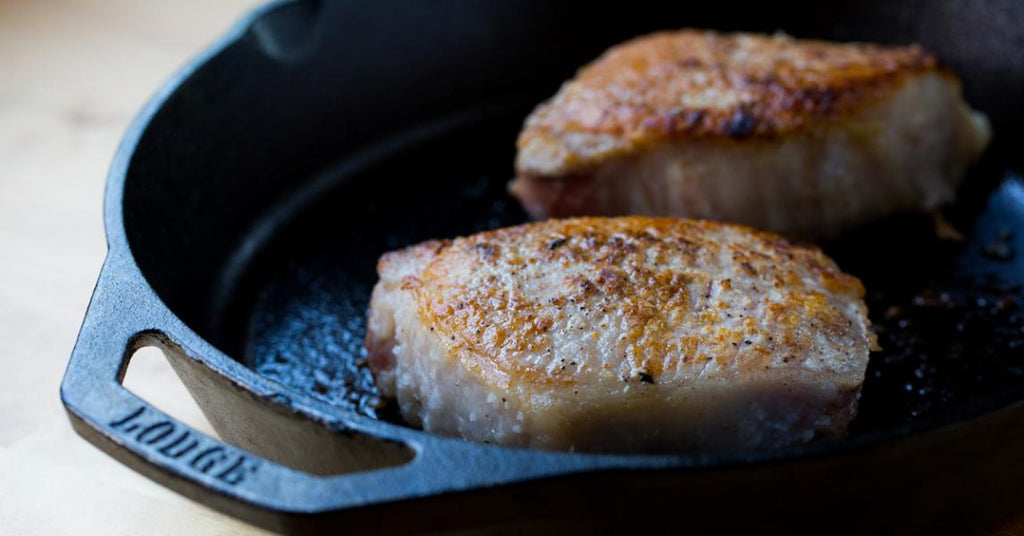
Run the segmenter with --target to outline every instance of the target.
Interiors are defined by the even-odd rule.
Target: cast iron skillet
[[[1024,219],[1024,184],[1018,179],[1024,95],[1024,5],[1009,1],[775,2],[739,9],[728,3],[598,5],[591,2],[320,3],[280,2],[257,10],[167,84],[135,120],[111,166],[104,215],[110,249],[60,391],[76,431],[125,464],[194,499],[262,526],[293,532],[329,528],[411,530],[495,527],[624,528],[668,518],[691,528],[762,528],[862,532],[903,528],[955,530],[976,528],[1023,504],[1024,460],[1024,358],[1017,296],[1024,281],[1017,232]],[[433,436],[402,425],[375,393],[359,358],[366,300],[379,253],[426,238],[446,237],[523,221],[524,216],[505,192],[521,118],[580,66],[611,44],[652,30],[685,26],[766,31],[782,29],[799,36],[925,44],[963,75],[968,100],[992,118],[996,140],[946,217],[969,237],[962,243],[938,240],[922,216],[902,216],[858,230],[824,248],[846,269],[863,278],[885,351],[873,355],[859,418],[846,440],[744,456],[574,454],[502,448]],[[131,353],[143,344],[160,346],[225,442],[201,435],[122,388],[120,382]]]

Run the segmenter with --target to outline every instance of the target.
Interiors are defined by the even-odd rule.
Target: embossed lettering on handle
[[[190,468],[202,474],[210,474],[215,478],[229,485],[237,485],[260,467],[258,462],[236,451],[165,418],[149,411],[146,406],[141,406],[122,418],[109,422],[111,427],[127,434],[130,439],[164,457],[175,460],[185,460]]]

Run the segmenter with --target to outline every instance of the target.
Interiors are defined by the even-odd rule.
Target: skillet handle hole
[[[177,376],[159,347],[153,346],[143,346],[134,351],[129,357],[122,383],[126,389],[170,416],[198,431],[220,440],[220,437],[193,398]]]

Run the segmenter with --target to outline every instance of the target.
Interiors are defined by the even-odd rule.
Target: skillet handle
[[[281,490],[302,487],[314,490],[323,487],[328,479],[297,471],[269,461],[201,433],[176,420],[124,388],[121,383],[130,357],[138,348],[151,344],[166,331],[173,331],[180,322],[162,304],[134,267],[129,256],[110,253],[107,258],[93,295],[61,386],[61,397],[76,432],[115,458],[152,479],[199,501],[253,521],[261,521],[252,508],[292,511],[316,506],[298,503]]]
[[[254,523],[278,530],[287,530],[296,517],[442,492],[440,481],[423,474],[427,457],[432,465],[444,457],[420,456],[404,465],[386,469],[333,476],[317,476],[283,466],[203,434],[169,416],[124,388],[121,384],[130,354],[167,333],[185,333],[185,327],[161,302],[138,271],[129,255],[112,253],[107,256],[61,386],[61,398],[77,433],[121,462],[161,484],[202,503]]]

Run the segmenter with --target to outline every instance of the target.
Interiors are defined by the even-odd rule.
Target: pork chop
[[[615,47],[581,71],[528,117],[518,140],[517,175],[510,188],[530,214],[538,219],[582,215],[644,215],[701,218],[735,222],[806,238],[831,237],[848,228],[900,211],[929,211],[951,201],[970,163],[979,156],[991,138],[987,117],[970,109],[962,98],[960,80],[933,56],[916,46],[898,47],[799,40],[784,35],[722,34],[706,31],[686,30],[646,36]]]
[[[366,342],[371,370],[384,395],[396,398],[405,420],[430,432],[504,445],[583,451],[740,451],[797,444],[844,434],[854,414],[870,351],[874,345],[860,281],[842,272],[820,250],[793,245],[779,236],[740,226],[702,221],[632,217],[553,220],[485,232],[453,240],[431,241],[383,255],[378,265],[380,280],[372,293]]]

